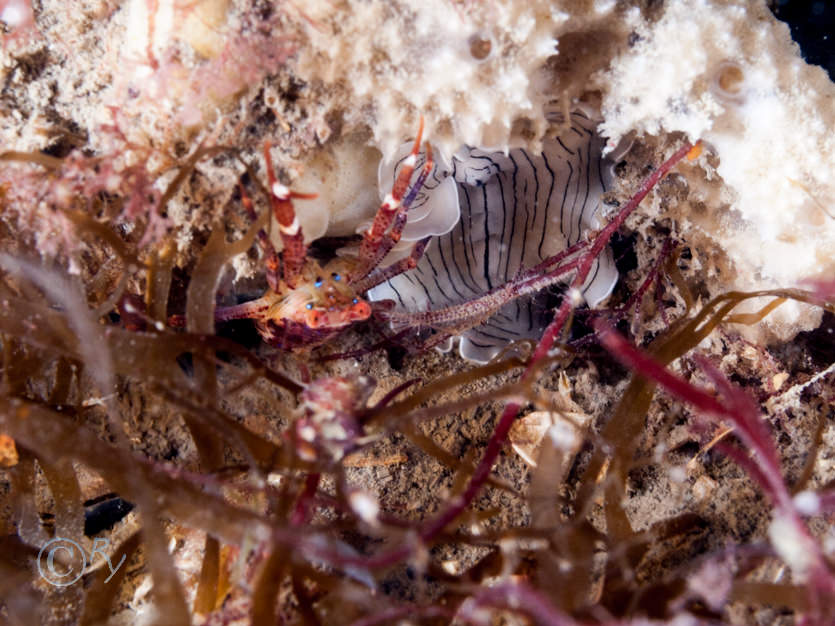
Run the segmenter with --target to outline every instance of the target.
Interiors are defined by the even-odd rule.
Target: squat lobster
[[[428,242],[428,238],[415,244],[409,256],[384,268],[378,267],[388,253],[399,240],[407,221],[406,214],[433,167],[431,146],[426,142],[426,161],[417,181],[408,189],[420,149],[424,123],[421,116],[420,126],[411,151],[391,190],[379,208],[371,225],[364,234],[357,257],[337,257],[322,267],[308,252],[293,203],[293,199],[310,199],[316,195],[293,192],[276,180],[271,159],[269,141],[264,146],[271,209],[277,222],[284,249],[279,256],[263,229],[257,235],[266,257],[266,276],[269,288],[261,298],[234,306],[218,308],[215,313],[216,321],[252,318],[259,333],[266,342],[280,349],[291,350],[310,348],[322,344],[353,323],[369,319],[373,306],[361,297],[364,292],[390,278],[415,267]],[[255,212],[251,201],[241,186],[242,201],[250,216],[255,220]],[[179,320],[172,318],[172,323],[177,324]]]

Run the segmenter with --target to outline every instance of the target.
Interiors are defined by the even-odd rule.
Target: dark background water
[[[831,80],[835,81],[835,0],[777,0],[771,3],[771,7],[776,17],[789,25],[794,40],[800,46],[803,57],[807,62],[821,66],[827,71]],[[835,315],[826,311],[821,326],[817,329],[799,334],[794,345],[804,351],[816,361],[819,357],[822,362],[831,363],[835,353]]]
[[[799,44],[803,57],[807,62],[821,66],[828,72],[830,79],[835,80],[835,0],[775,0],[770,3],[774,15],[789,25],[794,41]]]

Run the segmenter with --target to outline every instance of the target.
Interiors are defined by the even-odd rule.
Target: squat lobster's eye
[[[314,311],[307,316],[306,323],[307,326],[314,329],[320,327],[323,320],[322,317],[318,311]]]
[[[319,288],[322,286],[323,282],[322,277],[321,279],[320,277],[315,280],[314,285],[315,288]]]
[[[351,316],[354,320],[361,321],[367,319],[371,314],[371,308],[368,303],[355,298],[353,301],[353,305],[350,309]]]
[[[353,304],[357,304],[358,303],[358,299],[356,298],[355,297],[352,301]]]
[[[338,273],[332,273],[332,277],[334,281],[341,281],[341,275]]]
[[[308,310],[312,310],[313,308],[313,304],[311,303],[307,303],[305,306],[306,309]]]

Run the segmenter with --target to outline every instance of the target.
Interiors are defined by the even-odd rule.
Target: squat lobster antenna
[[[280,269],[279,257],[267,233],[264,229],[259,229],[257,235],[258,241],[264,255],[266,267],[266,277],[269,287],[274,291],[279,290]],[[254,222],[257,220],[257,215],[252,201],[245,189],[240,179],[238,185],[242,203],[250,219]]]
[[[266,163],[270,200],[273,213],[278,223],[280,234],[284,248],[282,256],[283,266],[282,278],[289,287],[295,288],[307,255],[307,248],[304,242],[303,233],[291,199],[310,199],[315,198],[317,194],[304,194],[292,191],[276,180],[270,154],[271,143],[267,141],[264,146],[264,155]]]

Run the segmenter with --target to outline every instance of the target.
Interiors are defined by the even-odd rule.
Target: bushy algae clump
[[[53,21],[53,4],[0,2],[0,18],[22,37],[3,40],[9,55],[2,105],[17,112],[2,119],[0,214],[0,621],[7,623],[314,624],[452,623],[623,624],[831,624],[834,618],[832,433],[835,287],[828,276],[795,276],[801,285],[726,291],[734,276],[680,216],[698,217],[733,203],[724,182],[745,180],[745,140],[761,147],[762,134],[733,135],[736,122],[753,131],[750,110],[758,104],[792,117],[781,73],[777,91],[760,90],[763,66],[790,58],[785,37],[769,40],[770,55],[757,57],[750,36],[731,58],[709,35],[746,21],[739,2],[675,1],[656,3],[378,2],[245,3],[211,0],[183,3],[134,1],[99,7],[100,30],[85,28],[85,13]],[[467,141],[474,160],[513,145],[520,159],[572,129],[548,120],[546,102],[566,115],[597,101],[613,137],[635,128],[654,132],[613,157],[617,184],[601,180],[609,215],[593,222],[582,209],[563,246],[496,275],[497,284],[437,311],[394,312],[384,304],[319,342],[306,335],[293,353],[268,346],[244,324],[218,324],[217,315],[273,289],[278,278],[299,278],[288,265],[367,267],[398,246],[405,213],[395,211],[423,191],[413,180],[389,199],[391,223],[355,231],[379,206],[374,180],[378,157],[368,138],[392,154],[424,110],[439,164]],[[475,330],[491,310],[536,292],[546,311],[543,329],[488,353],[478,365],[428,349],[427,326],[441,337]],[[739,335],[794,304],[823,317],[823,328],[765,349]],[[291,188],[327,196],[312,225],[269,213]],[[293,182],[305,150],[342,132],[312,189]],[[757,209],[818,194],[825,174],[809,170],[805,155],[788,195],[765,199]],[[640,60],[659,64],[650,81],[675,65],[687,69],[686,78],[629,91]],[[617,286],[609,275],[596,309],[583,306],[583,291],[602,262],[617,266]],[[288,244],[279,256],[258,254],[271,219]],[[132,21],[141,26],[125,48],[102,45]],[[513,167],[480,190],[494,207]],[[675,30],[693,6],[706,13],[693,30]],[[747,211],[768,186],[741,193],[739,207]],[[759,150],[755,161],[786,174],[785,165]],[[259,275],[230,287],[228,267]],[[362,240],[373,254],[339,260]],[[45,549],[55,538],[73,542],[78,551]],[[326,284],[316,272],[299,280],[312,290]],[[101,61],[87,74],[77,71],[81,59]],[[438,72],[438,59],[455,62],[456,72]],[[829,222],[823,222],[816,245],[828,240]],[[413,322],[393,331],[394,314]],[[807,116],[804,138],[818,133]],[[332,163],[362,160],[329,173]],[[385,22],[370,30],[362,16]],[[540,181],[541,165],[525,181]]]
[[[179,297],[170,258],[161,247],[149,255],[84,213],[64,212],[79,237],[119,263],[106,299],[88,295],[102,255],[82,255],[76,277],[20,254],[0,256],[2,283],[3,390],[0,429],[14,440],[19,457],[8,470],[1,611],[12,623],[63,616],[64,623],[96,624],[121,607],[165,624],[226,623],[233,621],[377,624],[403,621],[483,623],[484,616],[549,624],[734,621],[726,603],[752,607],[778,603],[812,623],[830,623],[835,576],[824,547],[805,519],[826,519],[835,503],[832,487],[809,485],[823,427],[809,446],[806,472],[790,486],[774,440],[756,402],[698,354],[690,374],[673,373],[668,364],[693,352],[722,322],[752,323],[789,298],[835,311],[824,290],[727,293],[698,308],[691,302],[643,349],[613,326],[638,319],[655,283],[687,290],[685,280],[671,268],[678,255],[671,243],[622,307],[595,311],[584,323],[590,334],[571,337],[572,318],[583,315],[571,293],[584,283],[598,256],[652,188],[692,149],[686,144],[646,179],[603,229],[582,242],[570,286],[543,335],[525,358],[508,353],[489,363],[423,380],[405,378],[381,396],[366,376],[323,371],[313,358],[271,360],[214,333],[215,292],[223,270],[232,257],[252,247],[262,216],[231,244],[220,227],[212,232],[192,270],[185,294],[185,333],[165,327],[171,296]],[[681,551],[690,536],[710,537],[713,521],[702,513],[684,509],[643,529],[632,522],[627,499],[636,472],[649,463],[674,472],[673,450],[651,460],[637,455],[656,385],[696,410],[687,417],[696,439],[707,445],[717,426],[727,430],[711,447],[740,466],[768,499],[770,539]],[[591,361],[606,362],[594,347],[602,346],[636,373],[600,425],[561,417],[551,391],[550,372]],[[410,513],[355,470],[376,463],[369,450],[392,437],[411,455],[427,456],[451,474],[449,487],[429,496],[426,509]],[[529,479],[512,484],[495,472],[512,425],[528,406],[550,413],[590,445],[573,464],[564,457],[580,450],[551,429],[541,443]],[[84,573],[85,583],[63,589],[46,584],[34,565],[41,547],[53,536],[69,538],[89,552],[96,538],[113,537],[107,553],[114,564],[124,555],[131,565],[114,576],[106,565]],[[426,435],[425,426],[454,414],[493,413],[485,449],[459,459]],[[83,469],[102,479],[96,495],[108,490],[124,502],[110,520],[123,535],[88,522],[97,503]],[[479,505],[479,495],[495,491],[521,500],[528,514],[509,523],[490,523],[491,509]],[[775,560],[788,566],[792,577],[764,584],[755,571]],[[756,295],[772,300],[758,315],[733,316],[737,304]],[[148,432],[140,419],[149,410],[158,420],[151,454],[139,451]],[[239,412],[247,406],[271,411],[261,423]],[[149,598],[137,581],[149,575],[154,584]],[[411,589],[395,582],[403,572],[416,581]],[[696,381],[704,374],[721,400]],[[31,169],[53,166],[30,156]],[[131,398],[142,398],[143,413],[136,413]],[[164,442],[187,448],[165,454]],[[659,574],[652,563],[674,561]],[[408,357],[410,368],[426,355]],[[142,285],[134,296],[128,285]]]

